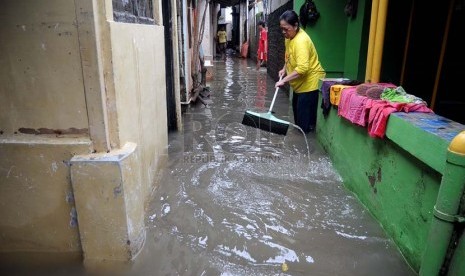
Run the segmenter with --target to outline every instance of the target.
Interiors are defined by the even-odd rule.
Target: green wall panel
[[[327,77],[346,77],[352,79],[364,80],[366,56],[368,41],[370,13],[371,8],[367,0],[359,0],[358,12],[355,18],[348,18],[344,12],[344,8],[347,2],[346,0],[336,0],[332,1],[314,0],[321,16],[314,26],[309,26],[305,29],[314,42],[318,52],[322,64],[327,72]],[[300,8],[305,1],[303,0],[296,0],[294,3],[294,10],[299,14]]]
[[[363,0],[359,0],[358,10],[355,18],[349,18],[347,24],[347,30],[345,54],[344,77],[363,81],[365,76],[366,60],[367,55],[369,31],[371,7],[371,1]]]
[[[335,0],[331,1],[315,0],[316,7],[320,13],[320,17],[314,26],[307,26],[306,31],[312,39],[317,49],[321,63],[327,72],[327,77],[341,77],[344,71],[347,25],[347,18],[344,12],[344,7],[347,1],[345,0]],[[303,0],[294,0],[294,10],[299,14],[300,8],[305,1]]]
[[[343,179],[345,187],[354,193],[360,201],[382,225],[386,232],[395,242],[406,259],[413,268],[418,271],[421,263],[422,253],[425,247],[434,206],[442,175],[388,139],[376,139],[369,136],[366,129],[352,124],[345,119],[337,115],[337,109],[332,108],[326,119],[319,110],[318,116],[317,133],[319,141],[331,157],[334,165]]]

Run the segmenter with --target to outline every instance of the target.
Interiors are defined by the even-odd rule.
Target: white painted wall
[[[240,47],[246,38],[245,35],[244,28],[244,24],[247,19],[247,13],[248,9],[247,6],[247,2],[242,2],[240,5],[240,33],[239,31],[240,36],[239,43],[240,43],[239,48],[240,50]]]
[[[226,24],[227,40],[230,41],[232,40],[232,8],[230,7],[226,8],[221,9],[221,18],[224,18],[224,20],[222,20],[220,24]]]
[[[213,9],[212,16],[212,26],[211,30],[212,38],[213,40],[218,30],[218,20],[217,15],[220,10],[220,5],[218,4],[214,5],[213,4],[212,11]],[[212,49],[213,56],[216,56],[216,45],[214,41],[212,44],[213,47],[213,51]]]
[[[212,21],[211,6],[209,3],[207,8],[205,20],[204,34],[202,40],[201,46],[203,50],[205,58],[205,60],[212,60],[213,56],[213,39],[211,31],[212,27]],[[206,1],[202,1],[200,7],[200,12],[201,10],[200,17],[201,15],[202,17]]]

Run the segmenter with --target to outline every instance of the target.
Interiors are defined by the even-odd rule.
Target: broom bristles
[[[274,120],[274,116],[270,115],[266,113],[258,114],[257,115],[245,112],[242,122],[242,124],[256,128],[273,133],[281,135],[286,135],[289,127],[289,122],[282,122],[278,121],[279,119]]]

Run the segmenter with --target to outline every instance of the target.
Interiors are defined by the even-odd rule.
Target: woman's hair
[[[279,17],[280,21],[282,20],[286,21],[290,25],[299,27],[299,20],[298,16],[296,12],[292,10],[287,10]]]
[[[265,22],[262,20],[260,20],[257,25],[262,25],[260,26],[265,27]]]

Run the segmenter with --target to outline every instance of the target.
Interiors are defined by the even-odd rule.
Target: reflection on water
[[[148,208],[146,221],[147,239],[143,250],[133,263],[116,266],[112,264],[87,266],[101,273],[107,272],[134,275],[413,275],[393,243],[387,238],[378,224],[343,186],[329,159],[317,143],[314,132],[305,137],[298,129],[291,127],[286,136],[266,132],[240,124],[245,110],[257,110],[262,113],[270,104],[275,85],[263,71],[256,71],[251,62],[229,58],[226,63],[215,63],[214,81],[210,84],[213,104],[207,108],[201,105],[190,107],[184,116],[184,133],[170,133],[169,155],[167,165],[160,170],[158,187]],[[277,118],[293,122],[286,93],[280,92],[276,100],[274,111]],[[281,268],[284,261],[290,269],[284,273]],[[78,268],[69,268],[73,272],[79,272]]]

